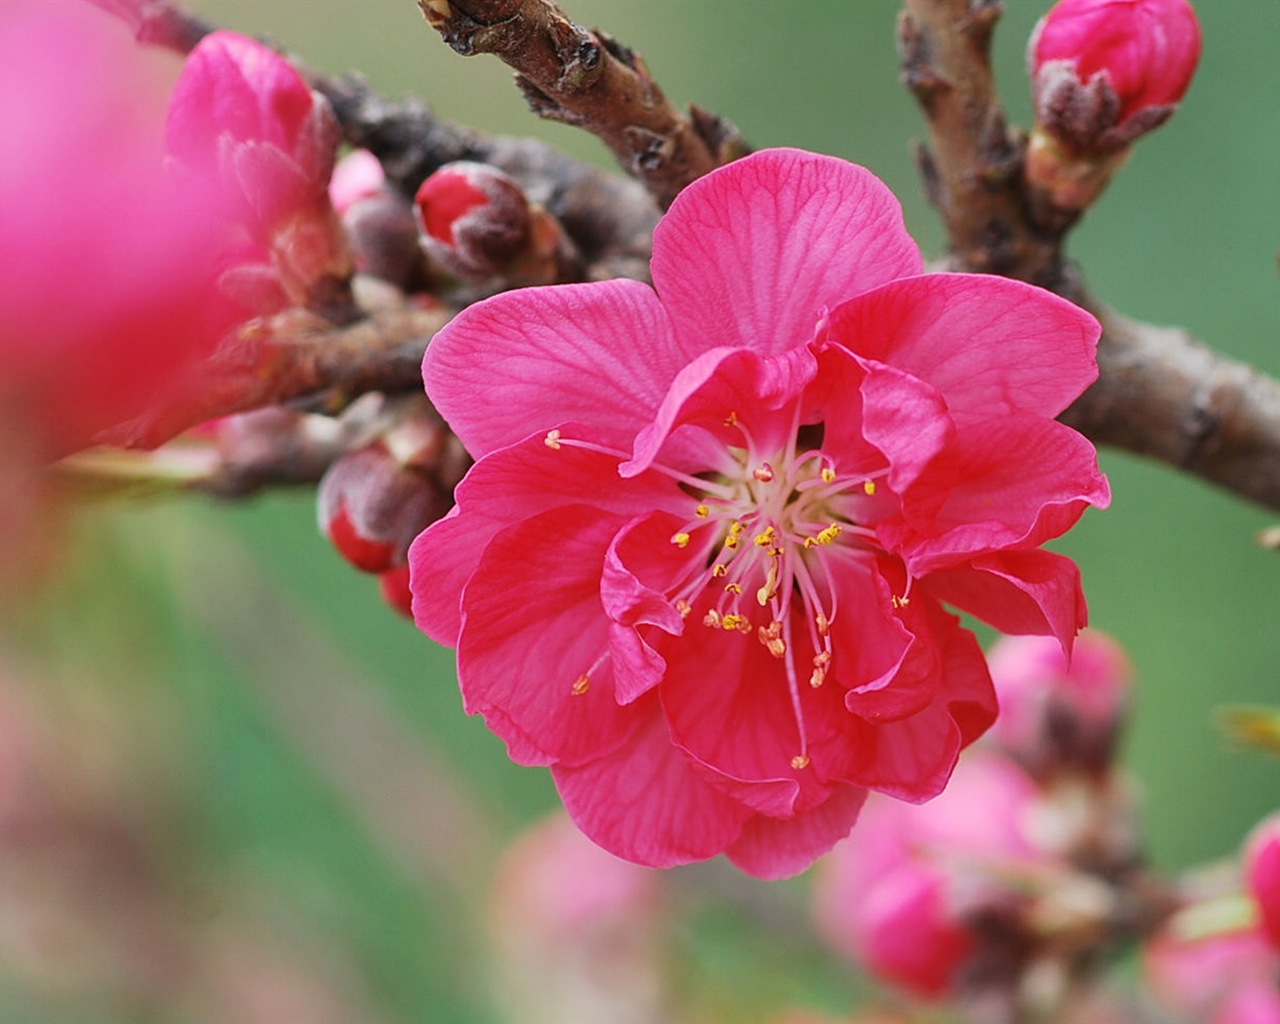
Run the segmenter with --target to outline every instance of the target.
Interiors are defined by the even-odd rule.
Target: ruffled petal
[[[1098,469],[1096,450],[1086,438],[1063,424],[1027,414],[1014,414],[1004,419],[975,424],[958,431],[950,448],[936,459],[902,498],[903,520],[878,525],[877,531],[887,548],[900,553],[913,577],[953,566],[967,558],[1012,547],[1031,548],[1060,535],[1073,526],[1089,505],[1105,508],[1111,498],[1107,481]]]
[[[945,787],[961,750],[985,731],[996,718],[997,702],[983,653],[973,635],[959,626],[958,619],[938,609],[931,612],[934,636],[940,652],[940,662],[945,668],[932,705],[910,718],[877,725],[859,719],[858,735],[854,749],[856,759],[849,781],[916,804],[934,797]]]
[[[607,552],[601,583],[601,601],[610,620],[610,647],[614,663],[616,699],[628,704],[660,682],[667,664],[650,640],[657,641],[661,634],[678,635],[684,632],[685,621],[666,592],[689,571],[692,558],[700,568],[706,563],[700,552],[688,552],[671,543],[671,537],[683,524],[679,518],[663,512],[634,520],[619,532]]]
[[[624,476],[635,475],[653,464],[678,430],[696,431],[699,438],[713,437],[723,445],[743,445],[743,435],[735,424],[739,418],[748,425],[757,448],[770,453],[782,447],[795,429],[794,414],[790,406],[800,397],[817,372],[817,360],[807,348],[798,348],[770,358],[742,349],[717,349],[703,354],[677,375],[651,423],[636,436],[633,458],[619,468]]]
[[[870,363],[860,388],[863,402],[863,436],[884,455],[888,463],[887,480],[894,492],[903,493],[951,439],[955,432],[947,401],[935,388],[912,375],[885,364]]]
[[[652,289],[638,282],[620,279],[603,282],[522,289],[502,293],[461,311],[432,341],[423,360],[423,373],[427,394],[471,454],[478,459],[495,450],[570,420],[589,425],[592,441],[629,450],[636,433],[652,419],[671,382],[686,361],[675,346],[669,321]]]
[[[894,366],[927,382],[945,396],[951,415],[960,426],[1024,411],[1054,418],[1097,378],[1096,349],[1101,327],[1092,316],[1075,305],[1040,288],[1004,278],[974,274],[930,274],[892,282],[831,310],[826,337],[862,356]]]
[[[810,341],[823,310],[899,277],[921,272],[920,251],[905,230],[900,205],[887,187],[868,171],[839,159],[794,150],[772,149],[746,157],[692,183],[678,197],[655,231],[652,276],[659,295],[676,326],[680,343],[688,359],[719,346],[751,348],[763,354],[778,353]]]
[[[756,815],[746,823],[739,838],[725,852],[735,865],[753,876],[770,880],[790,877],[804,871],[819,857],[826,853],[853,828],[867,794],[866,790],[852,786],[840,786],[835,789],[827,800],[809,811],[784,819]]]
[[[644,722],[626,745],[593,762],[575,767],[554,765],[551,772],[569,814],[580,829],[598,845],[620,857],[652,867],[669,867],[715,856],[736,839],[752,812],[706,782],[690,765],[687,758],[672,746],[654,695],[646,696],[632,706]]]
[[[649,473],[623,481],[617,477],[618,459],[565,444],[558,450],[549,449],[541,437],[534,437],[485,457],[473,467],[455,491],[457,504],[448,516],[433,524],[412,543],[409,551],[415,620],[420,629],[442,644],[456,646],[461,623],[460,597],[490,540],[503,529],[554,507],[578,503],[592,504],[604,515],[613,515],[624,521],[656,509],[682,507],[688,500],[668,478]]]
[[[615,701],[607,619],[600,604],[599,582],[606,551],[622,523],[581,504],[550,510],[505,530],[489,544],[463,594],[463,624],[458,647],[458,672],[466,712],[483,714],[489,728],[505,741],[512,759],[523,764],[579,764],[604,756],[625,743],[641,722],[642,716]]]
[[[1076,634],[1087,625],[1087,609],[1078,567],[1067,556],[1040,550],[1000,552],[975,559],[966,567],[932,574],[919,582],[928,592],[1008,634],[1053,635],[1069,658]]]

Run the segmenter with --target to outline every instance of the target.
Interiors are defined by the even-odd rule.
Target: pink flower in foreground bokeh
[[[170,152],[182,166],[219,183],[247,234],[231,257],[223,287],[255,311],[269,312],[288,303],[305,303],[330,279],[341,279],[350,273],[350,255],[328,191],[342,132],[327,101],[311,90],[290,62],[259,42],[233,32],[218,31],[206,36],[188,56],[171,99],[166,140]]]
[[[1262,929],[1274,946],[1280,950],[1280,813],[1276,813],[1263,820],[1252,832],[1247,840],[1243,856],[1246,883],[1258,909]]]
[[[466,309],[435,338],[423,365],[428,394],[477,462],[457,491],[457,509],[418,538],[410,552],[416,621],[433,638],[456,647],[466,710],[482,714],[518,762],[547,765],[576,824],[605,849],[647,865],[666,866],[725,853],[748,873],[775,878],[801,871],[851,829],[868,788],[917,802],[941,792],[961,750],[992,723],[996,705],[982,650],[942,602],[970,611],[1004,631],[1054,634],[1068,648],[1086,616],[1075,565],[1037,547],[1109,497],[1090,443],[1052,419],[1095,378],[1096,321],[1068,302],[1016,281],[973,275],[926,275],[893,195],[869,172],[842,161],[786,149],[751,155],[694,183],[679,197],[654,234],[653,288],[631,280],[513,290]]]
[[[210,281],[209,254],[219,211],[212,197],[199,190],[179,188],[164,171],[162,140],[164,82],[121,25],[88,5],[13,1],[0,4],[0,277],[0,414],[6,435],[22,430],[39,454],[52,458],[89,443],[97,432],[143,412],[173,379],[210,352],[225,321]]]

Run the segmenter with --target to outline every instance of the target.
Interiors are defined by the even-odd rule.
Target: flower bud
[[[443,166],[424,181],[416,196],[423,247],[446,271],[464,280],[478,282],[499,276],[528,250],[531,237],[531,220],[529,203],[521,187],[506,174],[486,164],[459,161]]]
[[[1060,0],[1038,24],[1028,45],[1037,124],[1066,147],[1079,151],[1105,152],[1117,150],[1169,118],[1189,85],[1201,53],[1201,34],[1197,18],[1189,0]]]
[[[1041,781],[1062,773],[1102,774],[1109,769],[1126,714],[1131,677],[1130,665],[1122,648],[1110,636],[1088,629],[1077,639],[1070,665],[1055,639],[1039,637],[1004,637],[994,645],[987,659],[1000,703],[1000,714],[991,731],[991,737]]]
[[[413,619],[409,566],[404,564],[382,572],[379,576],[379,588],[384,601],[392,608],[411,620]]]
[[[387,184],[382,164],[368,150],[356,150],[344,157],[336,167],[329,188],[330,196],[346,230],[357,271],[391,283],[405,293],[421,285],[424,272],[424,256],[419,243],[419,231],[413,204],[399,192]]]
[[[343,281],[350,273],[350,257],[327,191],[342,133],[328,101],[311,90],[288,61],[257,41],[231,32],[217,31],[204,38],[189,55],[171,99],[166,136],[168,150],[189,173],[217,184],[238,212],[238,219],[256,245],[269,251],[286,292],[297,304],[323,304],[332,288],[325,280]]]
[[[1276,813],[1263,820],[1253,831],[1245,844],[1244,857],[1244,868],[1246,883],[1259,911],[1262,929],[1273,945],[1280,949],[1280,813]]]
[[[337,459],[322,478],[317,497],[320,528],[354,567],[379,575],[404,564],[408,547],[417,534],[447,510],[447,501],[442,498],[430,477],[419,469],[408,467],[396,459],[381,441]]]
[[[1027,155],[1027,178],[1034,188],[1061,210],[1079,213],[1095,200],[1128,154],[1130,143],[1165,122],[1175,110],[1194,74],[1201,48],[1201,33],[1195,13],[1188,0],[1061,0],[1035,28],[1027,50],[1036,120]]]

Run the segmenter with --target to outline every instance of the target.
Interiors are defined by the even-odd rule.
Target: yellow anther
[[[803,547],[806,549],[810,549],[816,546],[818,542],[812,537],[806,537],[803,543]]]
[[[712,574],[713,578],[722,578],[726,576],[728,572],[727,565],[718,563],[713,567]]]
[[[877,487],[874,481],[869,480],[864,483],[863,488],[866,495],[872,496],[876,493]]]
[[[825,636],[829,633],[830,622],[825,615],[817,614],[815,621],[817,630],[820,635]]]
[[[726,593],[731,593],[739,596],[742,592],[741,583],[733,582],[725,585],[724,589]]]
[[[544,444],[550,449],[559,451],[561,447],[560,440],[562,435],[560,429],[554,429],[549,431],[544,439]]]
[[[759,605],[763,608],[777,591],[779,570],[778,552],[771,552],[771,559],[765,583],[756,591],[756,598]]]
[[[894,608],[903,608],[909,605],[910,601],[909,597],[905,596],[899,597],[895,595],[892,598],[892,604]]]
[[[744,524],[740,520],[735,520],[730,523],[729,530],[730,536],[739,536],[744,532],[745,528]]]
[[[837,474],[831,467],[824,467],[821,472],[821,477],[824,482],[829,484],[835,481]]]
[[[692,607],[688,601],[684,599],[678,599],[675,603],[675,607],[682,618],[688,618],[692,610]]]
[[[826,670],[821,668],[815,668],[809,680],[809,685],[815,689],[820,688],[824,683],[826,674]]]
[[[811,762],[810,756],[805,755],[797,755],[791,759],[790,764],[793,769],[798,770],[806,768]]]
[[[691,539],[691,535],[686,532],[678,532],[672,536],[671,543],[675,544],[678,548],[683,548],[687,547]]]
[[[715,609],[711,609],[704,615],[703,625],[714,628],[721,626],[721,616]]]
[[[710,513],[709,505],[701,504],[696,507],[695,513],[697,518],[704,519],[708,517]]]
[[[772,545],[777,536],[777,532],[773,526],[769,526],[754,538],[755,545],[761,547],[768,547]]]
[[[731,533],[724,541],[724,548],[731,550],[737,549],[740,540],[736,534]]]
[[[590,683],[589,676],[584,673],[576,680],[572,686],[571,691],[574,696],[580,696],[586,693],[590,688]]]
[[[756,480],[762,482],[771,482],[774,478],[774,471],[772,467],[768,462],[764,462],[758,468],[753,471],[753,475]]]
[[[817,534],[815,539],[818,544],[828,545],[834,542],[837,537],[842,533],[842,527],[836,523],[832,523]]]
[[[721,620],[721,627],[727,631],[749,632],[750,628],[750,622],[746,617],[736,613],[730,613],[723,616]]]
[[[729,427],[736,426],[739,422],[738,417],[735,411],[731,411],[725,419],[724,421],[724,425]]]
[[[830,651],[822,651],[813,657],[813,663],[815,667],[825,669],[830,663],[832,659],[832,655]]]

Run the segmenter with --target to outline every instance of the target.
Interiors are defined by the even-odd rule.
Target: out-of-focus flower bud
[[[1275,947],[1280,948],[1280,812],[1263,820],[1253,831],[1246,842],[1244,853],[1244,869],[1247,886],[1258,908],[1262,929]]]
[[[1162,1005],[1190,1020],[1243,1024],[1248,1020],[1222,1016],[1224,1010],[1234,998],[1247,998],[1253,988],[1270,988],[1273,993],[1280,974],[1280,960],[1261,930],[1247,925],[1222,930],[1212,924],[1203,929],[1197,919],[1204,917],[1204,905],[1190,907],[1174,916],[1159,935],[1145,945],[1143,952],[1143,968],[1149,989]],[[1280,1018],[1270,1017],[1268,1023]]]
[[[461,161],[443,166],[423,182],[415,197],[423,235],[422,242],[428,254],[448,272],[468,281],[481,281],[500,276],[507,267],[526,252],[530,241],[531,220],[528,200],[519,185],[506,174],[486,164]]]
[[[491,933],[502,984],[495,986],[516,1019],[640,1022],[673,1019],[665,988],[660,922],[662,876],[657,872],[616,858],[586,839],[564,813],[556,813],[523,834],[506,852],[496,871],[490,906]]]
[[[339,161],[330,184],[330,196],[347,232],[357,271],[390,282],[402,291],[411,291],[422,284],[425,270],[423,250],[419,242],[419,228],[413,204],[399,192],[387,184],[382,164],[368,150],[355,150]]]
[[[820,929],[835,949],[858,962],[875,975],[921,996],[935,998],[951,992],[962,974],[985,956],[1010,966],[1009,949],[1026,949],[1021,939],[996,950],[988,945],[1016,935],[1022,898],[1013,884],[1002,884],[1001,877],[1042,857],[1034,836],[1036,789],[1031,780],[1013,763],[993,755],[977,753],[962,759],[945,792],[927,804],[919,806],[872,794],[863,810],[854,836],[836,847],[820,865],[813,909]]]
[[[406,466],[391,453],[386,444],[380,441],[336,459],[321,481],[317,499],[320,528],[352,565],[366,572],[381,574],[405,563],[407,548],[416,535],[446,511],[444,500],[428,475],[417,468]]]
[[[412,592],[410,586],[410,573],[408,565],[403,564],[383,572],[379,575],[380,591],[385,602],[408,619],[412,620]]]
[[[1190,83],[1200,55],[1202,33],[1189,0],[1060,0],[1037,26],[1027,47],[1036,121],[1028,157],[1028,175],[1033,184],[1046,191],[1061,208],[1083,211],[1097,196],[1127,154],[1130,143],[1170,118]]]
[[[1128,658],[1117,642],[1097,630],[1087,630],[1077,639],[1070,665],[1055,639],[1039,637],[1003,637],[991,649],[987,659],[1000,702],[1000,714],[989,735],[1038,779],[1048,779],[1063,773],[1103,774],[1109,770],[1126,715],[1132,675]]]
[[[312,92],[289,62],[259,42],[232,32],[217,31],[204,38],[190,54],[175,87],[168,115],[167,144],[170,152],[190,173],[218,181],[237,209],[239,218],[254,244],[266,250],[290,300],[302,304],[322,304],[351,271],[350,257],[328,190],[341,131],[326,99]]]
[[[460,161],[444,165],[425,180],[415,196],[423,250],[444,272],[467,283],[502,282],[508,285],[546,284],[557,281],[568,243],[557,221],[542,208],[530,202],[521,186],[506,173],[486,164]]]

